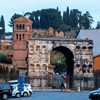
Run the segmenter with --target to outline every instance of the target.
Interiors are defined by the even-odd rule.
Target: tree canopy
[[[100,21],[98,21],[97,24],[96,29],[100,29]]]
[[[61,10],[60,12],[58,6],[57,9],[51,9],[53,8],[39,10],[30,12],[26,12],[24,15],[25,16],[29,18],[29,19],[33,21],[32,28],[35,29],[40,29],[38,28],[44,29],[48,29],[49,27],[53,27],[55,29],[59,29],[63,26],[62,25],[65,27],[66,25],[66,27],[70,27],[72,29],[83,29],[81,28],[87,29],[91,28],[91,24],[93,23],[93,18],[90,14],[89,11],[86,11],[86,13],[82,14],[82,12],[77,9],[74,9],[70,10],[68,6],[66,10],[66,11],[63,12],[63,16],[61,13]],[[11,26],[13,26],[13,21],[14,19],[19,17],[23,15],[20,14],[16,14],[16,12],[11,18],[10,23],[9,21],[9,26],[13,27]]]
[[[18,18],[22,16],[21,14],[17,14],[15,13],[11,18],[9,22],[9,26],[12,27],[13,27],[13,23],[14,19]]]
[[[3,53],[0,53],[0,63],[12,64],[12,59],[11,58],[7,58],[7,55]]]

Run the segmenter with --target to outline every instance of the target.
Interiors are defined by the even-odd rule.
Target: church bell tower
[[[15,69],[27,69],[27,65],[26,61],[27,55],[27,44],[29,39],[31,38],[32,34],[32,21],[23,16],[21,17],[20,17],[14,20],[13,35],[13,65]]]

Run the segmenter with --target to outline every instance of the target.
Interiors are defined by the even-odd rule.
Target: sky
[[[14,14],[14,13],[21,14],[23,15],[24,13],[29,12],[30,12],[43,9],[53,8],[57,9],[55,8],[59,7],[59,9],[61,12],[62,14],[64,10],[65,12],[67,7],[68,6],[70,10],[73,9],[78,9],[80,12],[81,10],[83,15],[86,11],[89,11],[94,20],[94,22],[92,26],[93,27],[95,28],[96,24],[97,26],[97,21],[100,21],[100,0],[1,0],[0,3],[0,16],[3,15],[4,17],[5,22],[5,26],[6,32],[10,32],[12,31],[12,27],[11,29],[8,25],[11,18]]]

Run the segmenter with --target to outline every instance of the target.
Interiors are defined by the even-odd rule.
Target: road
[[[33,92],[33,93],[31,97],[26,97],[14,98],[10,98],[7,100],[90,100],[88,98],[89,92],[68,92],[54,91],[53,92],[49,91],[37,91]]]

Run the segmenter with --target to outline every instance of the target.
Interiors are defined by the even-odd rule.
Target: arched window
[[[86,64],[84,64],[83,63],[82,68],[86,68]]]
[[[79,68],[80,66],[80,64],[78,64],[75,66]]]
[[[40,69],[40,64],[35,65],[38,67],[36,68],[38,72],[39,70],[40,72],[41,67]]]
[[[83,46],[82,49],[82,54],[87,54],[87,50],[86,46]]]
[[[91,46],[89,46],[88,49],[88,51],[92,51],[93,47]]]
[[[21,34],[19,34],[19,40],[21,40]]]
[[[44,52],[46,52],[46,46],[42,46]]]
[[[34,67],[34,64],[30,64],[31,67]]]
[[[24,23],[22,28],[25,29],[25,26]]]
[[[47,68],[46,64],[43,64],[42,67],[43,70],[47,70]]]
[[[16,34],[16,38],[18,41],[18,34]]]
[[[77,48],[79,51],[80,47],[81,46],[76,46],[76,50]]]
[[[36,51],[39,51],[40,50],[40,46],[37,45],[36,47]]]
[[[86,49],[86,46],[83,46],[82,48],[83,50]]]
[[[22,28],[21,23],[20,25],[20,31]]]
[[[91,68],[92,68],[92,64],[89,64],[88,67]]]
[[[19,29],[19,25],[17,23],[16,28],[18,31]]]

